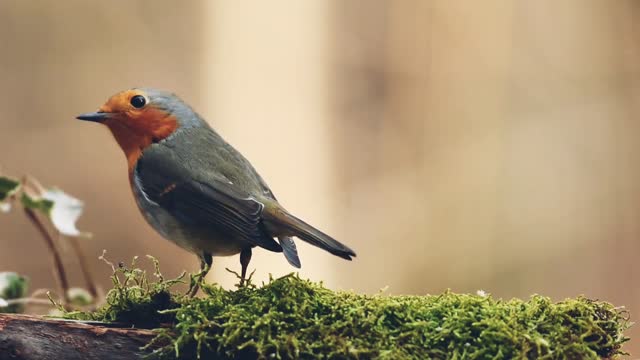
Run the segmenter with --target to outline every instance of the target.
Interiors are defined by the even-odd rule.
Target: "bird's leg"
[[[241,278],[240,285],[241,287],[245,285],[247,268],[251,259],[252,253],[252,252],[251,248],[247,248],[242,250],[240,255],[241,271]]]
[[[211,268],[212,262],[212,255],[208,253],[202,253],[200,257],[201,262],[200,267],[200,271],[196,274],[191,276],[190,287],[187,293],[190,297],[194,297],[197,292],[198,292],[201,282],[203,282],[205,277]]]

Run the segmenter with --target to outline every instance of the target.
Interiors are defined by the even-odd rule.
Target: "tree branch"
[[[24,209],[27,216],[38,230],[39,230],[49,249],[50,254],[52,254],[54,266],[61,289],[65,304],[69,304],[69,299],[68,294],[69,284],[61,257],[55,245],[54,239],[49,233],[44,225],[33,210],[26,207]]]

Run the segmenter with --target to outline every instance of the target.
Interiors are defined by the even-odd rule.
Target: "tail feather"
[[[278,237],[279,242],[283,250],[283,253],[288,262],[293,266],[297,268],[301,268],[301,264],[300,260],[298,256],[297,249],[295,243],[291,237],[287,236]]]
[[[350,260],[356,256],[355,252],[347,246],[343,244],[291,214],[277,205],[266,207],[263,214],[265,221],[269,224],[271,228],[278,230],[283,234],[276,234],[281,235],[295,236],[308,243],[325,250],[332,254],[347,260]],[[285,246],[283,244],[283,251]]]

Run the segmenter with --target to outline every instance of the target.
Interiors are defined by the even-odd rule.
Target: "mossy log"
[[[36,316],[9,314],[0,314],[0,360],[39,360],[60,359],[73,360],[102,359],[134,359],[141,358],[152,349],[144,351],[140,349],[152,340],[157,334],[149,330],[111,327],[106,324],[68,320],[48,319]]]
[[[114,270],[114,287],[107,295],[107,304],[94,312],[74,312],[64,315],[69,318],[131,324],[137,328],[159,328],[149,347],[154,349],[154,357],[166,359],[399,359],[611,359],[623,354],[622,346],[628,339],[623,335],[629,324],[627,312],[610,304],[581,297],[555,303],[546,297],[536,295],[527,300],[500,300],[482,292],[475,294],[456,294],[448,291],[439,295],[408,296],[364,295],[327,289],[321,284],[302,279],[294,274],[273,280],[263,286],[247,285],[234,290],[227,290],[215,285],[202,284],[203,297],[189,298],[171,289],[177,280],[164,280],[156,265],[157,282],[148,281],[145,270],[123,267]]]
[[[129,267],[121,263],[113,268],[113,287],[107,294],[104,304],[95,311],[67,311],[60,305],[65,321],[18,315],[0,315],[0,359],[134,359],[149,355],[154,359],[345,359],[613,359],[625,354],[622,346],[628,339],[624,334],[630,325],[627,311],[606,302],[579,297],[557,302],[537,294],[526,300],[503,300],[482,292],[475,294],[458,294],[448,291],[438,295],[401,296],[384,294],[366,295],[328,289],[322,285],[291,274],[258,286],[248,282],[234,290],[223,289],[219,285],[200,283],[202,296],[193,298],[184,295],[184,289],[177,290],[174,286],[185,283],[185,274],[175,279],[165,279],[160,272],[158,263],[154,258],[154,282],[134,261]]]

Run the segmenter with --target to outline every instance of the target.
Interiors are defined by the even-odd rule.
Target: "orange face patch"
[[[135,96],[139,95],[147,97],[141,90],[127,90],[112,96],[100,109],[101,112],[109,113],[112,115],[103,122],[111,131],[127,158],[130,174],[132,173],[137,161],[142,154],[142,151],[153,143],[163,140],[174,132],[178,126],[178,122],[174,115],[170,115],[148,103],[141,108],[135,108],[131,103],[131,99]]]

